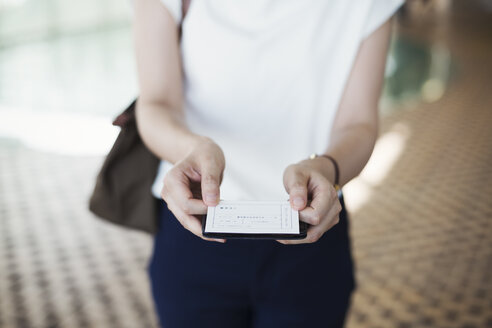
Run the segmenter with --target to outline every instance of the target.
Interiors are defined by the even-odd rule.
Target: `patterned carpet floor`
[[[352,220],[351,231],[357,268],[358,286],[347,323],[348,328],[467,327],[492,327],[492,50],[491,15],[469,24],[469,17],[458,13],[454,19],[467,25],[454,24],[447,41],[458,66],[443,97],[435,102],[414,104],[388,114],[382,122],[381,137],[373,157],[364,173],[345,189]],[[95,327],[158,327],[149,291],[146,269],[152,245],[152,239],[144,234],[120,228],[95,219],[87,210],[87,201],[101,158],[85,158],[55,155],[29,150],[13,140],[0,140],[0,328]],[[417,34],[422,42],[430,42],[432,37],[417,29],[410,29],[408,35]]]

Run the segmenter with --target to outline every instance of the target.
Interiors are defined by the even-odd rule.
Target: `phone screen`
[[[288,201],[259,202],[247,201],[221,201],[217,206],[208,208],[207,216],[203,220],[203,235],[208,237],[249,238],[292,239],[301,239],[306,236],[307,224],[299,221],[299,214],[297,210],[292,209]]]

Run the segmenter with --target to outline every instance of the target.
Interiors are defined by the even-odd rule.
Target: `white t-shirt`
[[[307,158],[311,153],[324,153],[330,141],[330,132],[339,102],[361,42],[389,18],[404,1],[402,0],[193,0],[183,24],[181,44],[184,75],[185,116],[187,125],[192,132],[212,138],[224,151],[226,166],[221,187],[221,199],[234,200],[283,200],[289,198],[283,186],[283,171],[289,165]],[[152,191],[159,198],[165,174],[173,165],[162,161]],[[177,22],[181,21],[181,0],[162,0]]]

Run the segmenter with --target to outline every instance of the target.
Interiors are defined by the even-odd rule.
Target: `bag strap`
[[[191,3],[191,0],[181,0],[181,11],[182,15],[181,16],[181,20],[178,29],[179,37],[181,40],[182,29],[182,25],[188,11],[189,7]]]
[[[181,21],[183,21],[188,11],[189,5],[190,7],[191,0],[182,0],[182,17]]]

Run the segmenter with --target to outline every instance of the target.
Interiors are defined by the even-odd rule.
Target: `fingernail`
[[[206,194],[205,197],[205,201],[209,203],[213,203],[216,202],[217,198],[217,195],[213,194]]]
[[[293,199],[293,204],[297,207],[302,207],[304,204],[304,200],[302,198],[298,197],[297,197]]]

